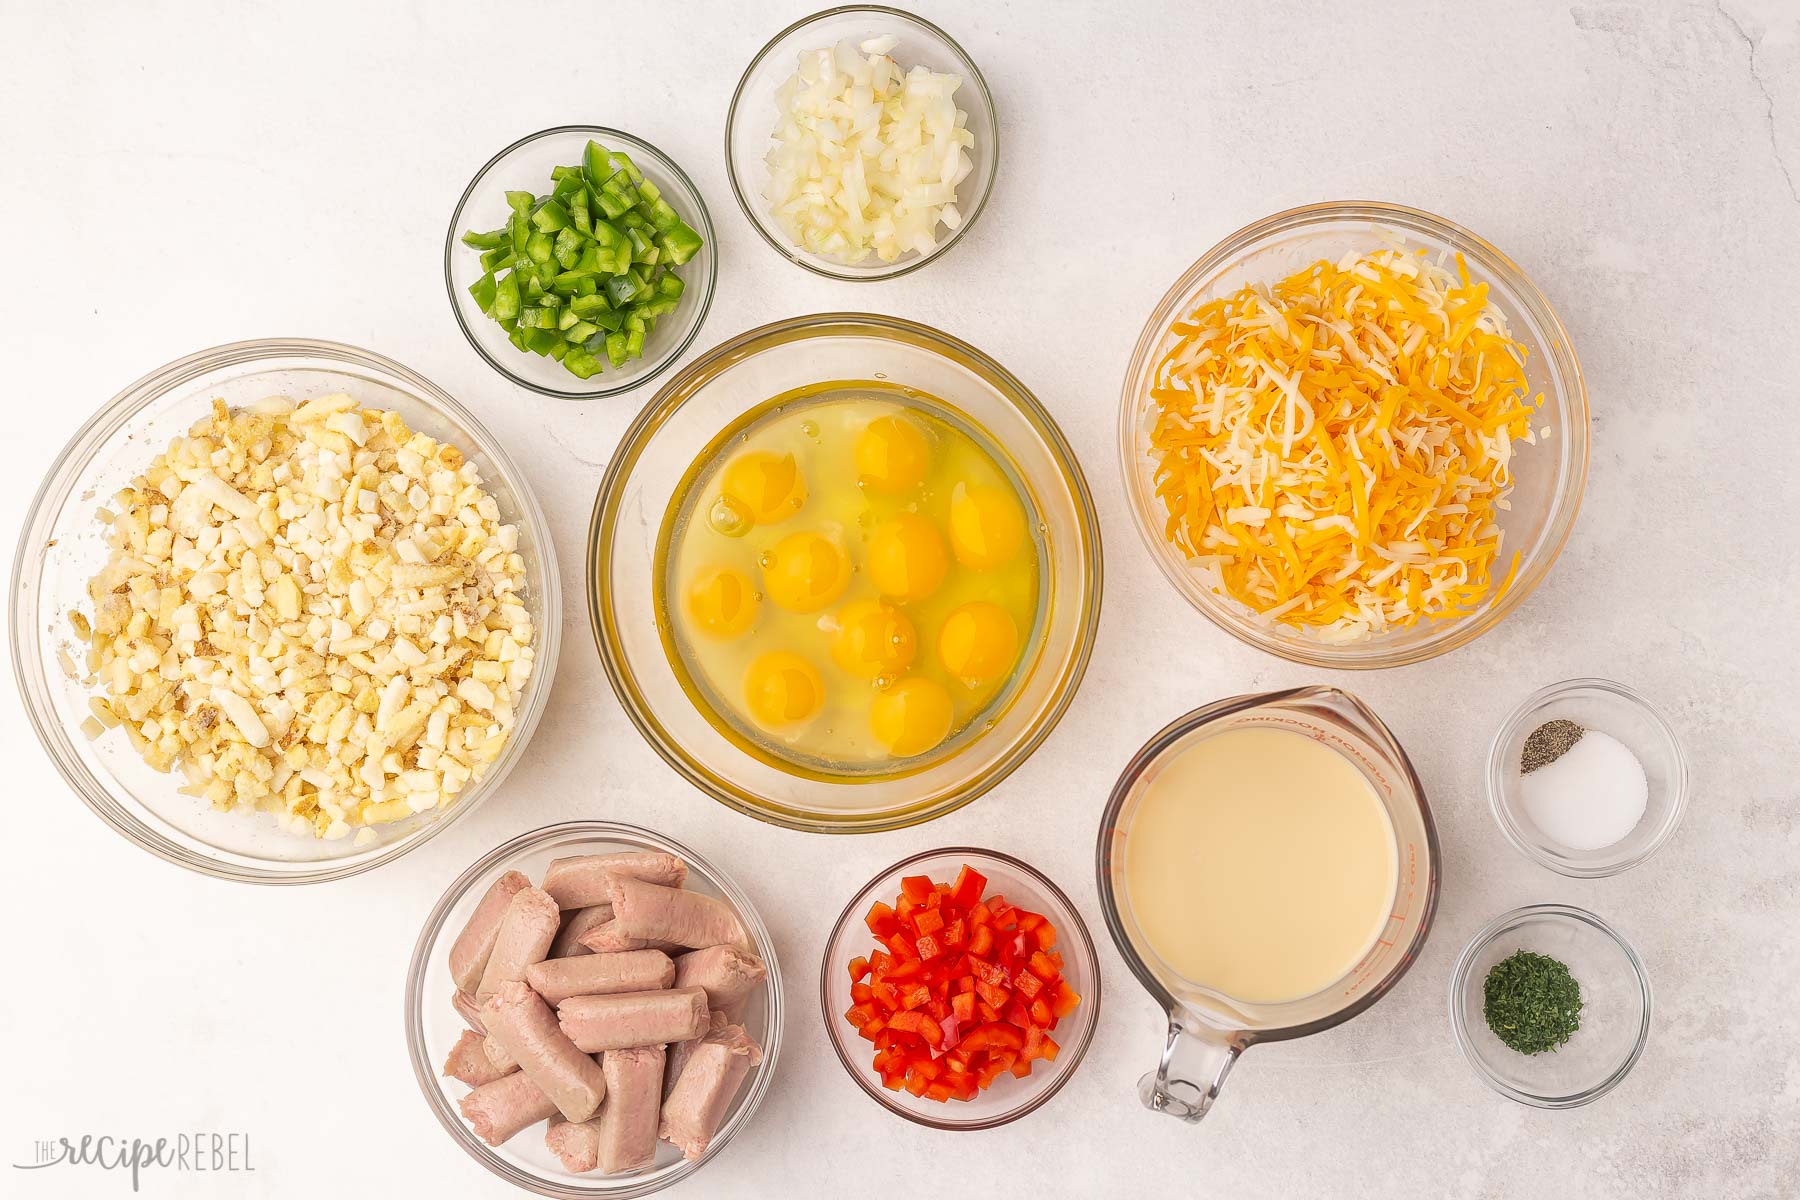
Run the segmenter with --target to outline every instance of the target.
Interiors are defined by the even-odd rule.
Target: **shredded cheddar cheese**
[[[1247,286],[1228,297],[1207,302],[1173,322],[1151,381],[1148,432],[1157,494],[1167,511],[1165,534],[1220,592],[1273,620],[1339,644],[1470,610],[1489,593],[1503,538],[1495,514],[1507,508],[1513,441],[1534,442],[1530,419],[1543,400],[1526,386],[1524,346],[1510,336],[1483,283],[1472,283],[1460,254],[1454,274],[1418,250],[1387,249],[1330,262],[1321,260],[1272,286]],[[1516,553],[1500,588],[1509,586]]]

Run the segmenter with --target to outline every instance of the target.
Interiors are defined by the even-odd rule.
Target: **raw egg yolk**
[[[912,676],[875,695],[870,708],[870,728],[874,736],[893,756],[904,758],[923,754],[939,744],[948,735],[952,723],[953,707],[950,695],[943,686],[928,678]]]
[[[745,686],[747,708],[754,719],[765,727],[780,728],[804,722],[818,713],[824,702],[824,682],[816,667],[800,655],[786,651],[764,653],[752,662],[746,675]]]
[[[777,523],[794,515],[804,506],[807,495],[806,483],[793,455],[762,451],[751,451],[738,455],[724,469],[721,484],[723,495],[755,522],[761,524]]]
[[[929,466],[930,449],[924,434],[913,422],[898,416],[883,416],[870,421],[854,445],[854,462],[860,479],[877,491],[894,495],[909,491],[922,482]]]
[[[870,541],[867,564],[871,580],[883,594],[903,602],[920,600],[932,595],[942,583],[948,568],[948,559],[941,535],[929,521],[915,514],[900,513],[878,526]]]
[[[791,534],[781,540],[762,558],[764,589],[775,604],[791,612],[802,613],[817,611],[836,601],[849,585],[851,570],[847,556],[835,543],[818,533],[809,531]]]
[[[687,593],[688,614],[701,631],[716,638],[734,638],[748,631],[756,617],[758,601],[749,578],[737,570],[725,567],[714,567],[702,571],[689,586]]]
[[[884,674],[895,675],[907,669],[915,657],[917,636],[912,622],[899,610],[878,601],[858,601],[846,606],[838,615],[838,629],[832,640],[831,652],[834,660],[845,672],[863,679],[874,679]]]
[[[953,677],[975,686],[990,684],[1004,676],[1016,659],[1019,647],[1019,636],[1015,621],[1004,609],[990,602],[974,601],[963,605],[952,611],[941,628],[938,642],[939,656],[945,668]]]
[[[1025,540],[1025,519],[1018,500],[1007,490],[992,486],[958,484],[952,495],[949,522],[951,544],[958,561],[971,569],[984,570],[1006,564],[1018,553]]]

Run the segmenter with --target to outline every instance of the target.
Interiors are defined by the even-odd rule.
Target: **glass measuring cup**
[[[1139,1081],[1140,1100],[1150,1108],[1195,1123],[1206,1114],[1239,1056],[1253,1043],[1303,1037],[1347,1021],[1379,1000],[1403,975],[1424,944],[1435,910],[1439,883],[1437,836],[1422,787],[1405,753],[1383,723],[1356,697],[1337,689],[1317,686],[1272,693],[1228,698],[1186,714],[1153,736],[1130,761],[1114,788],[1101,820],[1097,850],[1098,886],[1106,924],[1127,965],[1168,1014],[1167,1033],[1158,1067]],[[1377,941],[1347,974],[1327,988],[1300,999],[1274,1004],[1248,1004],[1182,977],[1158,955],[1138,925],[1124,881],[1125,853],[1134,816],[1149,784],[1173,758],[1203,738],[1240,727],[1278,728],[1307,736],[1342,755],[1362,772],[1387,810],[1396,842],[1398,875],[1391,917]]]

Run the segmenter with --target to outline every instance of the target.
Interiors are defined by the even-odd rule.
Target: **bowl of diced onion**
[[[1472,641],[1518,607],[1549,571],[1572,529],[1588,471],[1589,411],[1581,370],[1568,334],[1545,296],[1514,261],[1481,237],[1439,216],[1393,204],[1355,201],[1318,204],[1271,215],[1226,237],[1183,273],[1154,308],[1134,350],[1121,393],[1118,432],[1121,471],[1139,532],[1164,576],[1207,618],[1249,645],[1310,666],[1377,669],[1423,661]]]
[[[733,95],[726,126],[726,165],[735,197],[758,233],[785,258],[815,273],[842,280],[876,280],[906,274],[935,259],[962,237],[984,208],[995,178],[1000,148],[993,99],[974,61],[947,33],[922,18],[883,6],[832,8],[800,20],[776,35],[752,60]]]
[[[20,531],[9,613],[13,669],[31,723],[71,792],[135,845],[179,866],[224,879],[272,885],[340,879],[390,862],[450,826],[497,789],[519,759],[548,701],[561,630],[555,550],[525,475],[480,420],[435,384],[399,363],[350,345],[286,338],[223,345],[189,355],[144,376],[100,408],[71,439],[47,473]],[[313,436],[295,434],[308,406],[331,413],[326,424],[365,438],[368,459],[355,475],[369,504],[350,520],[319,495],[329,469],[322,454],[302,481],[284,479],[292,466],[261,460],[273,473],[256,487],[269,518],[285,515],[324,527],[333,547],[297,565],[291,552],[298,536],[272,519],[241,556],[215,516],[195,523],[183,497],[211,488],[219,515],[248,500],[190,464],[190,449],[215,444],[213,463],[254,459]],[[419,514],[438,509],[463,526],[464,544],[453,549],[436,536],[391,527],[368,510],[400,502],[388,488],[407,456],[435,446],[434,466],[416,486]],[[488,711],[435,699],[429,719],[407,725],[411,703],[461,671],[461,658],[493,668],[461,681],[465,698],[481,694]],[[421,577],[439,566],[456,567],[464,579],[505,574],[507,595],[479,601],[461,584],[447,589],[403,582],[397,562]],[[195,776],[220,742],[200,742],[194,728],[221,729],[229,722],[228,752],[241,751],[231,770],[210,772],[232,786],[216,789]],[[372,588],[410,606],[420,623],[410,628],[397,606],[372,613],[392,627],[377,631],[354,611]],[[499,624],[531,632],[506,653],[530,669],[514,670],[475,646],[507,643]],[[123,520],[141,514],[148,548],[133,552],[119,548]],[[362,457],[350,433],[317,435],[342,462]],[[330,645],[289,635],[315,619]],[[462,733],[479,733],[480,750],[464,762]],[[322,616],[320,606],[346,594],[342,618]],[[362,787],[326,759],[358,763]],[[210,547],[224,547],[230,571],[213,571]],[[440,548],[435,560],[420,555],[419,537],[430,536]],[[382,413],[381,434],[348,418]],[[182,631],[201,617],[208,622],[197,645]],[[364,752],[380,738],[392,745],[378,763]],[[501,551],[499,560],[480,556],[476,538]],[[427,612],[439,595],[460,610]],[[129,619],[106,622],[107,604]],[[235,608],[213,606],[211,598],[229,596]],[[470,717],[451,726],[449,708]],[[243,613],[243,630],[222,621]]]

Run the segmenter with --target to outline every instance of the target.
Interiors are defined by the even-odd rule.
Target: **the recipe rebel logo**
[[[129,1175],[132,1192],[138,1191],[147,1174],[158,1170],[190,1174],[207,1173],[250,1173],[256,1171],[248,1133],[196,1132],[152,1139],[106,1135],[83,1135],[77,1141],[67,1137],[35,1140],[32,1145],[29,1161],[12,1163],[14,1169],[32,1171],[50,1168],[87,1168]]]

